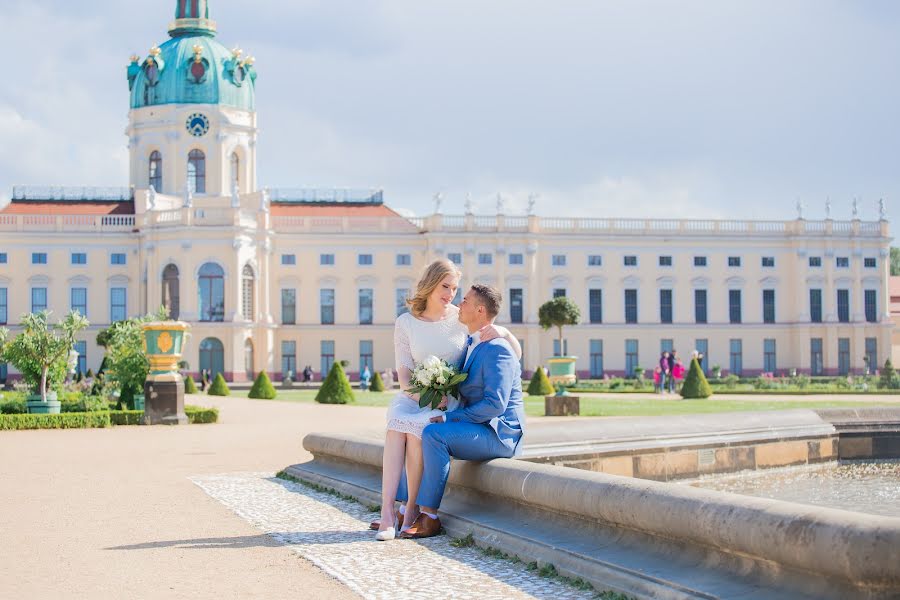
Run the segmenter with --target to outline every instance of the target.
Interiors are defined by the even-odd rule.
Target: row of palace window
[[[589,373],[592,378],[604,377],[604,344],[602,339],[592,339],[588,341]],[[295,376],[297,372],[297,342],[285,340],[281,342],[282,372],[283,376]],[[729,350],[728,373],[739,375],[743,374],[743,339],[729,339]],[[823,338],[810,338],[810,374],[815,375],[824,375]],[[763,372],[774,373],[778,370],[776,339],[768,338],[762,341]],[[639,365],[639,340],[627,338],[624,342],[625,360],[625,373],[632,376]],[[850,338],[838,338],[838,374],[845,375],[851,371]],[[335,361],[335,341],[323,339],[320,343],[320,367],[323,378]],[[374,371],[373,340],[359,340],[359,371],[367,366]],[[877,337],[865,338],[864,360],[871,369],[877,368]],[[704,355],[703,368],[708,372],[710,368],[708,339],[696,339],[693,349]],[[559,340],[554,340],[554,355],[568,355],[568,340],[563,340],[563,346],[560,350]],[[675,342],[671,339],[660,339],[660,352],[672,352]]]
[[[730,374],[743,375],[743,340],[738,338],[729,339],[729,353],[728,370]],[[810,338],[810,375],[824,375],[823,338]],[[603,340],[590,340],[589,347],[590,373],[592,377],[601,377],[603,373]],[[850,338],[843,337],[837,339],[838,375],[849,375],[851,366]],[[774,373],[778,370],[776,339],[768,338],[763,340],[763,372]],[[625,347],[625,373],[629,375],[633,374],[639,365],[638,339],[626,339],[624,343]],[[877,350],[877,338],[867,337],[864,341],[864,359],[866,366],[874,372],[878,365]],[[708,373],[710,364],[707,339],[696,339],[694,349],[703,355],[703,369]],[[674,346],[672,339],[661,339],[660,353],[672,351]],[[554,340],[554,354],[559,356],[559,342]],[[564,339],[563,354],[567,351]]]
[[[109,310],[110,322],[127,319],[127,287],[110,287],[109,292]],[[76,311],[88,317],[87,288],[81,287],[72,287],[70,291],[70,309]],[[48,289],[44,287],[31,287],[31,312],[38,312],[49,309],[48,302]],[[0,288],[0,324],[8,324],[8,288]]]
[[[603,323],[603,289],[588,289],[588,323]],[[624,289],[624,321],[628,324],[638,324],[638,289]],[[708,322],[708,290],[697,288],[694,292],[694,323],[704,324]],[[666,324],[673,322],[673,289],[659,289],[659,322]],[[776,293],[774,289],[763,289],[762,294],[762,323],[776,323]],[[512,323],[522,323],[524,318],[523,303],[524,290],[520,288],[512,288],[509,295],[510,309],[510,319]],[[729,322],[735,324],[743,323],[742,299],[743,295],[742,290],[728,290],[729,312]],[[866,322],[878,322],[877,301],[877,290],[867,288],[864,292],[864,312]],[[810,305],[810,321],[816,323],[823,322],[822,297],[822,289],[810,289],[809,297]],[[846,289],[837,289],[837,317],[839,322],[850,322],[850,291]],[[566,296],[566,290],[561,288],[553,289],[553,297]]]
[[[564,267],[568,265],[568,256],[564,254],[550,254],[550,266],[559,267]],[[490,253],[477,253],[477,261],[478,265],[492,265],[494,261],[494,255]],[[508,253],[508,262],[510,266],[524,265],[524,255],[520,253]],[[587,255],[587,267],[598,267],[603,265],[602,255]],[[673,256],[669,255],[659,255],[658,260],[658,267],[674,267]],[[638,255],[623,255],[623,267],[638,267]],[[761,268],[775,268],[775,256],[761,256]],[[709,262],[707,256],[693,256],[693,267],[707,267]],[[727,256],[727,267],[742,267],[742,256]],[[840,268],[849,268],[849,256],[840,256],[835,258],[835,267]],[[862,264],[866,268],[877,268],[877,259],[873,257],[865,257]],[[448,259],[458,265],[462,265],[462,254],[452,252],[447,254]],[[810,256],[809,261],[809,267],[822,267],[822,256]]]
[[[70,265],[88,265],[88,260],[87,253],[81,252],[72,252],[70,255]],[[31,255],[31,264],[36,265],[48,265],[48,253],[44,252],[33,252]],[[109,253],[110,265],[127,265],[127,253]],[[7,253],[0,253],[0,264],[7,263]]]
[[[399,253],[395,255],[395,266],[412,266],[412,261],[411,254],[405,253]],[[372,266],[374,262],[373,254],[369,253],[361,253],[357,255],[357,262],[358,266]],[[320,259],[319,264],[322,266],[335,266],[335,254],[331,253],[325,254],[320,254]],[[286,266],[292,266],[297,264],[297,259],[296,254],[281,254],[281,265]]]
[[[224,321],[224,273],[219,265],[208,263],[200,268],[199,285],[199,321]],[[172,318],[178,318],[180,311],[178,269],[173,265],[168,265],[164,271],[162,303],[168,307]],[[242,315],[247,320],[254,320],[254,275],[251,267],[246,265],[242,274]],[[297,292],[295,288],[281,288],[281,324],[297,324]],[[127,287],[110,287],[110,323],[127,318]],[[374,289],[361,287],[358,291],[358,324],[372,324],[374,316]],[[336,295],[334,288],[320,288],[320,324],[335,324]],[[589,289],[588,294],[588,322],[594,324],[603,323],[603,289]],[[511,288],[509,292],[510,323],[524,323],[524,288]],[[624,294],[624,319],[627,324],[638,324],[638,289],[625,289]],[[673,289],[660,289],[659,294],[659,322],[664,324],[673,323]],[[698,289],[694,291],[694,323],[708,323],[708,290]],[[742,290],[728,290],[729,323],[739,324],[743,321]],[[776,304],[775,289],[764,289],[762,293],[762,323],[776,323]],[[809,306],[810,322],[823,323],[822,289],[809,289]],[[864,314],[866,322],[878,322],[877,290],[867,288],[864,292]],[[71,287],[70,292],[70,308],[88,316],[87,287]],[[850,290],[839,288],[836,292],[838,322],[850,322]],[[44,287],[31,287],[31,312],[48,309],[48,289]],[[408,311],[406,301],[410,294],[410,288],[396,288],[395,293],[395,314],[398,316]],[[0,288],[0,323],[8,323],[8,288]],[[566,296],[566,289],[554,289],[553,297]]]
[[[200,149],[193,149],[188,153],[187,168],[187,185],[192,193],[206,193],[206,174],[205,155]],[[163,160],[160,151],[153,151],[149,156],[148,185],[158,191],[162,191],[163,181]],[[240,179],[240,160],[236,152],[230,156],[231,179],[232,185],[239,185]]]

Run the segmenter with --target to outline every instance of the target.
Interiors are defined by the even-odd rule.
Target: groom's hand
[[[430,418],[430,422],[433,423],[442,423],[446,420],[444,415],[439,415],[441,416],[435,416]]]

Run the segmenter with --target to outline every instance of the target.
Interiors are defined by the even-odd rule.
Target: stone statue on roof
[[[878,202],[879,210],[879,220],[886,220],[886,206],[885,201],[882,197]]]
[[[535,215],[534,210],[536,200],[540,195],[536,193],[531,193],[528,197],[528,210],[527,212],[529,216]]]
[[[434,214],[441,214],[441,206],[443,198],[441,192],[436,192],[433,197],[434,207]]]
[[[466,194],[465,209],[465,215],[473,215],[473,203],[471,197],[471,193],[467,192]]]
[[[854,197],[854,198],[852,202],[852,218],[855,220],[859,218],[859,210],[858,206],[859,202],[857,198]]]
[[[148,195],[148,210],[155,210],[156,198],[156,191],[153,185],[150,185]]]
[[[825,216],[826,220],[831,218],[831,203],[830,198],[827,198],[825,204]]]
[[[498,215],[503,215],[505,208],[505,201],[501,193],[498,193],[497,196],[496,206],[496,210]]]

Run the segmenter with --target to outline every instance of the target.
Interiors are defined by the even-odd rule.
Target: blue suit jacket
[[[478,344],[472,351],[471,355],[462,370],[468,372],[468,377],[459,387],[461,407],[446,414],[446,422],[486,423],[493,429],[502,443],[513,451],[515,456],[521,452],[520,444],[524,431],[525,417],[521,384],[521,368],[518,360],[507,342],[500,337],[490,341]]]

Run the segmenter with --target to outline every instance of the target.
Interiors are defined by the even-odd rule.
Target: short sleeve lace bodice
[[[417,363],[421,363],[427,357],[432,355],[447,361],[451,365],[457,365],[463,353],[468,330],[458,321],[458,308],[452,307],[453,313],[441,321],[424,321],[416,318],[410,313],[406,313],[397,318],[394,335],[396,366],[398,370],[404,367],[412,372]]]

